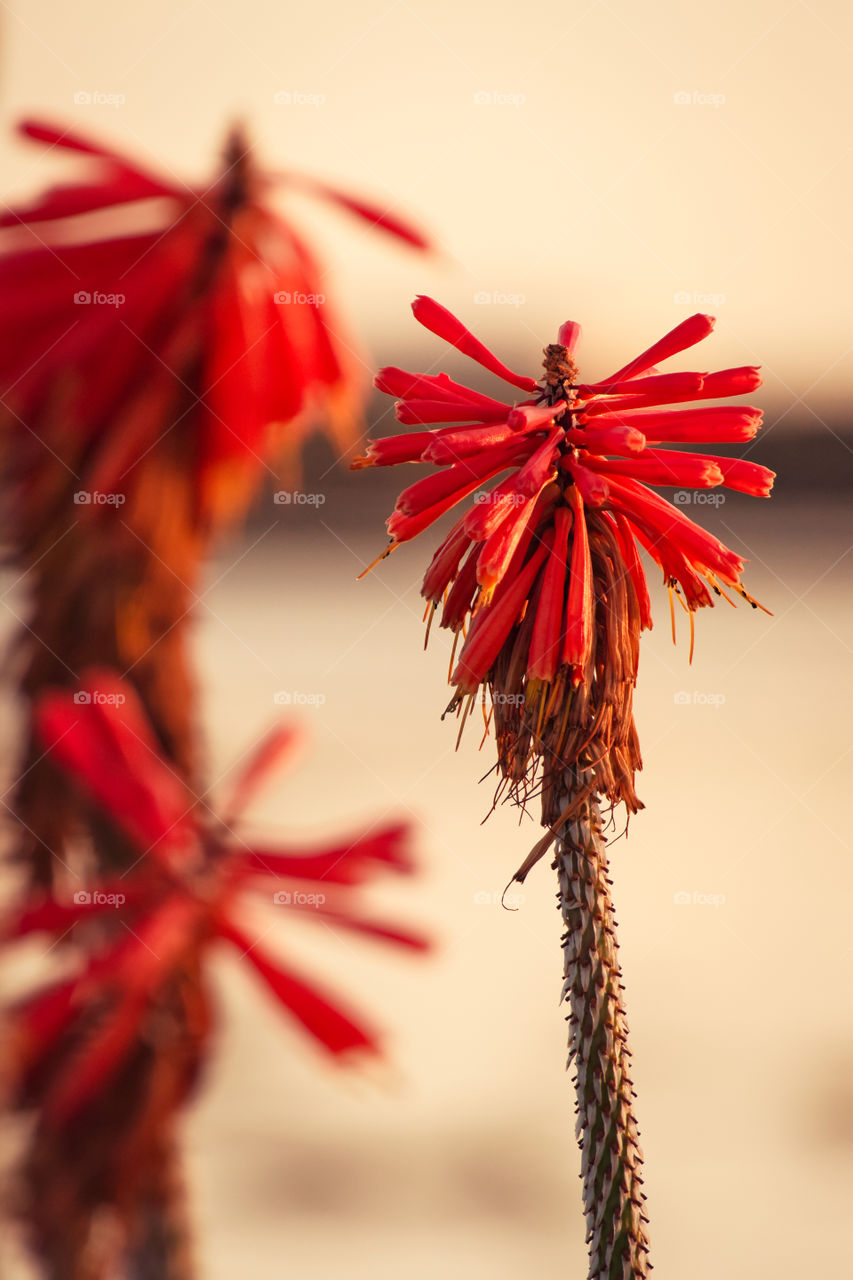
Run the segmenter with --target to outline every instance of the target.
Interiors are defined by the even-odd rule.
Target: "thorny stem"
[[[633,1106],[635,1095],[630,1074],[630,1055],[605,843],[598,800],[588,795],[559,837],[554,865],[558,873],[560,905],[566,930],[562,941],[565,979],[561,998],[569,1003],[569,1063],[576,1071],[577,1120],[576,1129],[582,1155],[583,1195],[590,1255],[589,1280],[635,1280],[647,1277],[650,1269],[642,1187],[642,1158]],[[564,774],[565,803],[581,793],[586,781],[585,770],[570,768]]]

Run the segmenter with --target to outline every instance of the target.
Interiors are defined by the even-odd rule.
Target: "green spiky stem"
[[[569,1065],[576,1069],[577,1120],[576,1131],[582,1155],[583,1196],[590,1256],[589,1280],[637,1280],[648,1276],[650,1268],[642,1186],[642,1155],[634,1112],[635,1095],[630,1074],[630,1054],[604,836],[598,799],[587,795],[559,836],[554,864],[558,873],[560,905],[565,926],[563,942],[565,980],[561,997],[569,1004]],[[582,794],[587,777],[582,770],[567,770],[564,779],[565,805]]]

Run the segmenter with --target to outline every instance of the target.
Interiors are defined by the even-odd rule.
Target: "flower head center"
[[[541,381],[547,403],[554,404],[561,400],[571,403],[575,397],[573,386],[577,379],[578,370],[566,347],[558,344],[550,344],[543,350],[544,358],[543,362],[544,376]]]

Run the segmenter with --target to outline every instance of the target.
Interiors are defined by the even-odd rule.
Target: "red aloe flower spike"
[[[421,295],[412,303],[412,311],[418,321],[437,336],[442,338],[479,364],[505,381],[529,393],[536,393],[538,389],[535,379],[512,372],[469,331],[452,313],[429,297]]]
[[[676,354],[695,345],[709,335],[713,330],[715,321],[713,317],[697,313],[679,324],[657,342],[608,378],[607,382],[625,381],[640,374]]]
[[[534,397],[506,413],[507,427],[529,440],[529,448],[507,463],[508,475],[468,508],[433,558],[423,584],[431,620],[443,595],[442,626],[458,634],[470,618],[470,629],[448,680],[456,688],[447,710],[461,712],[460,732],[482,686],[491,694],[499,776],[494,804],[508,797],[523,807],[540,795],[545,833],[513,878],[521,881],[554,842],[565,931],[565,997],[570,1003],[570,1061],[574,1063],[591,1276],[647,1277],[648,1244],[627,1037],[601,813],[601,801],[624,802],[630,815],[641,809],[634,778],[642,763],[632,710],[641,632],[653,625],[648,590],[638,545],[661,567],[672,604],[674,591],[690,616],[692,657],[693,611],[714,603],[725,582],[755,606],[740,584],[743,560],[645,485],[724,485],[766,495],[773,473],[750,462],[652,446],[661,443],[752,439],[758,428],[759,410],[732,406],[661,410],[660,405],[737,395],[759,384],[756,369],[666,375],[655,364],[707,337],[714,321],[695,315],[602,383],[581,383],[573,357],[580,330],[572,321],[560,327],[558,342],[545,348],[544,373]],[[445,403],[466,424],[451,443],[465,448],[479,439],[482,459],[507,464],[506,441],[484,412],[456,392]],[[432,330],[472,354],[465,327],[434,303],[418,304]],[[441,464],[455,460],[446,437],[420,455]]]

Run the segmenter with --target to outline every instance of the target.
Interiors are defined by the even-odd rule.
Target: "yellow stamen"
[[[690,634],[689,665],[692,665],[694,650],[695,631],[694,622],[694,610],[689,611]]]
[[[450,684],[451,680],[455,657],[459,636],[459,631],[454,632],[454,637],[447,677],[447,683]]]
[[[673,592],[671,585],[667,584],[669,599],[671,618],[671,625],[672,641],[675,646],[676,643],[676,633],[674,607]]]
[[[370,565],[358,575],[356,580],[359,581],[365,577],[378,563],[388,557],[400,544],[393,540]]]

